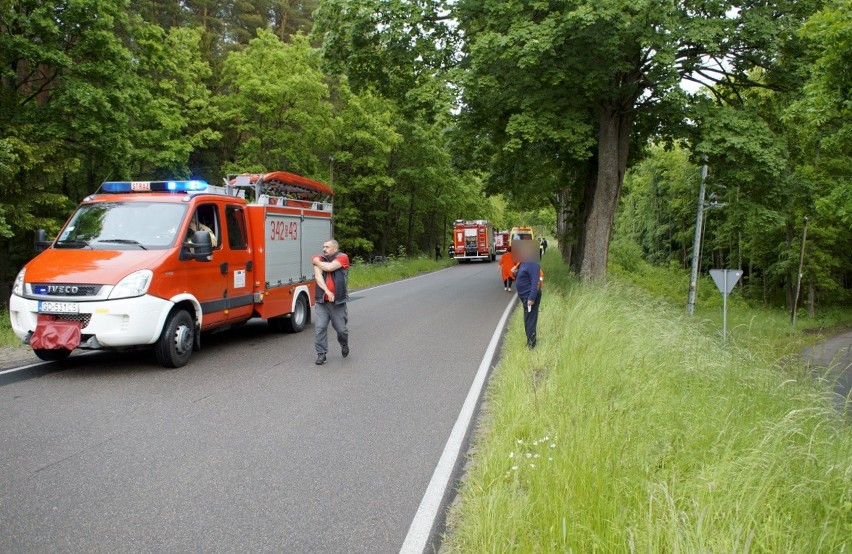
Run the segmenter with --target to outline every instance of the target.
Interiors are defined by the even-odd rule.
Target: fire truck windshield
[[[186,211],[186,205],[174,203],[152,202],[100,202],[81,205],[63,229],[53,247],[71,249],[89,248],[103,250],[114,250],[165,249],[171,247],[174,243]]]

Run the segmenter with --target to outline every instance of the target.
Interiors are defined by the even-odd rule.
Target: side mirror
[[[180,253],[179,259],[184,260],[211,261],[213,252],[212,239],[208,231],[194,231],[189,240],[182,245]]]
[[[43,229],[39,229],[36,231],[34,244],[36,253],[40,253],[50,247],[53,241],[47,240],[46,235],[46,231]]]

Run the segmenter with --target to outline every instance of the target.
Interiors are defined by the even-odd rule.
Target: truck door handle
[[[253,269],[253,261],[250,260],[246,262],[246,270],[248,271],[252,271]]]
[[[228,271],[228,267],[229,267],[227,262],[224,262],[220,264],[220,270],[222,275],[227,275]]]

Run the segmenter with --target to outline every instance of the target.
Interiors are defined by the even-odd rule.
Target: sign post
[[[723,295],[723,342],[727,341],[726,340],[727,297],[743,274],[742,270],[718,269],[711,269],[710,273],[717,287]]]

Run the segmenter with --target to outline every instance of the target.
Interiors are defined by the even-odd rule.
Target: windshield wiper
[[[88,241],[80,239],[57,241],[54,245],[55,248],[91,248],[91,247]]]
[[[129,239],[104,239],[97,242],[106,243],[110,243],[131,244],[136,245],[144,250],[148,250],[145,246],[139,242],[135,240]]]

